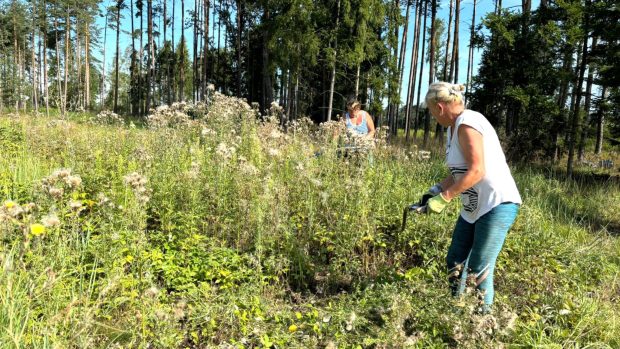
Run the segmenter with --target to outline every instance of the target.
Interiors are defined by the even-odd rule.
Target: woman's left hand
[[[440,193],[441,194],[435,196],[428,200],[427,204],[427,208],[429,212],[436,213],[441,213],[449,203],[450,201],[445,199],[443,195]]]

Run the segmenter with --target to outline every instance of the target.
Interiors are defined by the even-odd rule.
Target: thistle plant
[[[497,272],[497,305],[492,315],[477,314],[480,298],[472,287],[459,299],[450,298],[445,279],[444,260],[458,208],[456,204],[443,215],[414,217],[403,232],[399,230],[403,205],[416,201],[427,187],[446,174],[442,149],[395,146],[382,128],[377,131],[372,163],[335,156],[346,137],[342,121],[313,125],[304,118],[282,127],[283,109],[275,104],[263,120],[246,101],[213,92],[205,105],[180,104],[152,111],[161,115],[145,128],[99,127],[69,119],[59,122],[22,116],[15,120],[0,118],[0,283],[0,347],[27,347],[303,347],[413,347],[588,346],[615,347],[619,346],[617,241],[612,234],[613,223],[597,230],[587,224],[613,219],[619,196],[616,186],[587,187],[548,180],[547,175],[518,169],[515,176],[524,197],[522,211],[502,252]],[[605,198],[594,203],[593,196]]]
[[[187,112],[185,103],[176,103],[171,106],[163,105],[158,107],[147,116],[147,123],[148,127],[153,129],[162,128],[184,128],[190,126],[192,123],[191,119]]]
[[[97,114],[97,115],[90,119],[91,123],[99,125],[118,125],[116,126],[124,125],[124,121],[122,117],[115,113],[111,111],[107,110],[103,110]]]

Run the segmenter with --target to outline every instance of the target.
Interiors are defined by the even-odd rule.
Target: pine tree
[[[425,3],[423,12],[424,16],[424,22],[421,29],[422,35],[421,43],[422,41],[420,64],[420,71],[417,90],[416,115],[414,121],[414,141],[416,137],[419,124],[419,118],[421,91],[424,66],[424,61],[426,38],[426,25],[428,14],[428,4],[429,0],[424,0]],[[425,136],[425,143],[427,143],[427,140]]]
[[[336,35],[332,35],[333,39],[333,46],[328,52],[328,61],[331,67],[329,94],[329,100],[327,110],[327,121],[331,121],[333,104],[333,100],[335,84],[336,76],[336,61],[338,49],[338,43]],[[340,19],[340,0],[338,0],[336,5],[335,18],[335,23],[334,32],[337,33],[339,29]],[[331,39],[330,41],[330,46],[332,45]],[[333,50],[333,54],[329,51]]]
[[[401,47],[399,56],[398,61],[398,68],[397,70],[399,75],[398,79],[398,83],[397,102],[395,107],[396,111],[396,119],[398,120],[400,112],[401,92],[403,82],[404,66],[405,57],[408,38],[409,18],[410,14],[411,0],[407,0],[406,3],[405,17],[402,37],[401,42]]]
[[[415,77],[417,76],[418,48],[420,39],[419,36],[422,12],[422,0],[416,0],[416,10],[413,45],[412,56],[410,66],[408,87],[405,116],[405,140],[409,140],[412,107],[415,94]],[[414,140],[416,136],[414,133]]]
[[[118,106],[119,74],[120,66],[119,68],[120,46],[120,33],[121,29],[120,25],[121,21],[121,10],[127,7],[126,6],[124,0],[116,0],[116,4],[115,8],[116,12],[115,18],[116,24],[115,28],[116,30],[116,44],[115,67],[115,73],[114,96],[114,100],[113,109],[115,113],[119,113]]]

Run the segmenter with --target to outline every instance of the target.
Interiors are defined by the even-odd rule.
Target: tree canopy
[[[0,108],[57,108],[61,110],[108,109],[143,117],[152,107],[182,101],[201,102],[212,83],[219,92],[242,97],[266,110],[274,100],[284,107],[288,120],[307,115],[317,122],[333,119],[343,112],[346,97],[355,94],[380,125],[388,125],[395,136],[398,128],[416,128],[424,123],[425,145],[432,129],[427,113],[417,107],[421,86],[433,81],[459,79],[458,83],[468,83],[468,106],[482,112],[501,131],[502,139],[510,144],[510,155],[537,154],[542,158],[556,159],[592,137],[598,143],[619,138],[620,30],[618,6],[611,0],[586,0],[544,1],[533,11],[528,0],[519,8],[503,9],[498,1],[495,9],[471,30],[469,45],[482,53],[478,72],[468,82],[458,76],[459,12],[468,5],[459,1],[417,0],[341,0],[337,1],[285,0],[281,1],[209,0],[144,1],[122,0],[110,2],[108,8],[99,0],[76,1],[12,0],[0,4]],[[436,18],[437,9],[450,6],[450,19]],[[433,64],[428,81],[420,75],[426,64]],[[117,44],[113,52],[105,49],[112,40]],[[403,35],[404,27],[411,35]],[[406,95],[404,104],[399,95]]]

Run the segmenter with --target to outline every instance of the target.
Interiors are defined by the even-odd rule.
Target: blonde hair
[[[465,91],[465,86],[461,84],[454,84],[446,82],[435,82],[430,85],[427,93],[425,99],[427,105],[431,102],[435,104],[439,102],[443,102],[449,104],[455,102],[463,104],[463,97],[462,92]]]
[[[347,102],[346,104],[346,108],[352,110],[359,108],[361,109],[361,103],[354,97],[350,97]]]

